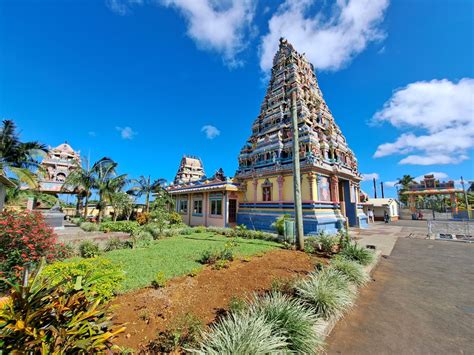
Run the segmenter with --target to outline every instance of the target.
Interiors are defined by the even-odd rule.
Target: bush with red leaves
[[[51,228],[45,222],[41,213],[34,211],[24,211],[20,212],[10,211],[5,211],[0,214],[0,276],[14,282],[18,281],[26,264],[36,265],[44,256],[48,262],[68,257],[70,253],[67,246],[61,243],[57,243],[56,236]],[[3,286],[1,282],[0,288]]]

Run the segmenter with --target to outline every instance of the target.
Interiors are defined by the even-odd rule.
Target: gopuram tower
[[[304,233],[314,234],[322,230],[334,232],[346,225],[364,227],[368,222],[359,205],[359,184],[362,179],[358,171],[357,160],[331,113],[320,90],[313,67],[303,55],[298,53],[287,40],[280,39],[279,49],[274,58],[270,81],[259,113],[252,126],[252,134],[241,150],[238,160],[239,166],[235,178],[242,192],[237,217],[237,224],[243,224],[252,229],[272,230],[271,225],[277,217],[285,214],[294,215],[292,126],[291,121],[291,94],[296,90],[296,104],[300,143],[298,153],[301,165]]]

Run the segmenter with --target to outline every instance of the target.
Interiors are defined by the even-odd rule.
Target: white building
[[[384,219],[384,213],[386,210],[390,217],[391,221],[399,220],[399,205],[397,200],[389,198],[369,198],[367,202],[363,203],[363,209],[366,215],[368,214],[368,210],[371,209],[374,211],[374,219],[381,221]]]

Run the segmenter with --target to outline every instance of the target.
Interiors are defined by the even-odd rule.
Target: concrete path
[[[474,244],[407,238],[399,238],[391,255],[382,259],[373,276],[374,280],[368,287],[362,289],[356,306],[347,316],[338,323],[327,340],[328,354],[474,354]]]

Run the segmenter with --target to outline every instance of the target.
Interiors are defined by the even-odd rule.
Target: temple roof
[[[346,175],[359,178],[357,160],[325,102],[312,66],[303,54],[299,54],[287,40],[280,39],[279,49],[275,55],[271,75],[266,94],[262,103],[259,114],[253,123],[251,135],[241,150],[239,157],[239,167],[236,173],[236,177],[245,177],[254,173],[292,168],[292,146],[291,99],[292,93],[296,91],[296,104],[300,141],[300,159],[302,167],[309,166],[319,167],[328,171],[340,171]]]

